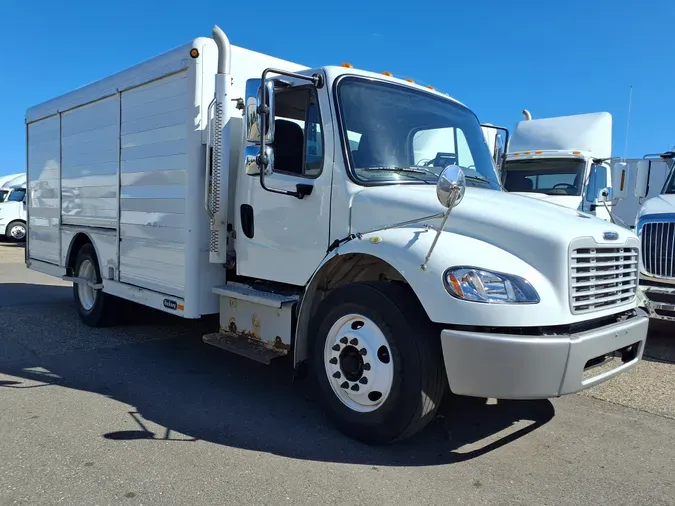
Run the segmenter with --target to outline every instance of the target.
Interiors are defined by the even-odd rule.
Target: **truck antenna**
[[[632,85],[630,85],[629,91],[628,110],[627,123],[626,130],[625,143],[624,162],[627,158],[628,152],[628,141],[629,137],[630,119],[631,114],[632,94]]]
[[[530,112],[526,109],[525,108],[522,112],[523,116],[525,121],[528,121],[532,119],[532,116]]]

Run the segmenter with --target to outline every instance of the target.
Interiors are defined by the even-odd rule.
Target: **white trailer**
[[[537,119],[533,119],[526,109],[523,113],[525,119],[517,124],[511,136],[501,177],[507,191],[529,196],[591,214],[608,221],[616,221],[626,226],[613,212],[621,202],[621,209],[628,207],[634,200],[626,181],[626,163],[611,156],[612,132],[612,117],[608,112],[602,112]]]
[[[233,46],[217,26],[212,38],[199,38],[153,59],[30,109],[26,115],[29,199],[27,267],[72,281],[79,315],[91,327],[114,322],[116,301],[126,299],[185,318],[220,313],[220,328],[202,338],[208,343],[265,363],[290,355],[295,372],[307,371],[318,387],[330,418],[348,435],[370,443],[384,443],[409,437],[431,421],[448,387],[455,394],[506,399],[550,398],[583,390],[634,367],[642,356],[649,320],[636,304],[638,240],[634,232],[574,211],[503,191],[478,118],[469,108],[441,92],[388,75],[354,69],[347,64],[312,69]]]

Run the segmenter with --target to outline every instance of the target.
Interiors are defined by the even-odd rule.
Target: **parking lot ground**
[[[550,401],[482,403],[468,399],[444,407],[438,419],[419,437],[401,444],[373,449],[348,439],[330,426],[305,382],[292,384],[287,370],[254,363],[203,344],[200,338],[213,321],[189,322],[158,313],[139,310],[130,323],[109,329],[89,329],[78,321],[72,302],[72,288],[63,282],[24,269],[22,247],[0,245],[0,504],[134,505],[323,504],[470,505],[620,504],[675,505],[675,369],[667,330],[650,335],[647,357],[634,371],[584,393]]]

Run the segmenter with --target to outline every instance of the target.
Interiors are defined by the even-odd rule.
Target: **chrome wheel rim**
[[[359,412],[372,412],[379,408],[388,398],[392,388],[394,373],[393,360],[389,343],[380,328],[370,318],[357,314],[350,314],[342,317],[333,324],[328,333],[324,348],[324,365],[328,380],[337,398],[351,410]]]
[[[20,224],[16,224],[11,227],[10,232],[10,236],[15,240],[21,240],[25,238],[26,232],[25,226]]]

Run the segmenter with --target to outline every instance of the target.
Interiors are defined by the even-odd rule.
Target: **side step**
[[[294,308],[300,298],[296,295],[281,294],[257,289],[245,284],[229,282],[225,285],[215,287],[211,290],[220,297],[220,332],[205,334],[202,339],[206,343],[268,365],[274,359],[286,356],[291,348],[291,340],[294,323]]]
[[[256,361],[264,364],[269,365],[273,359],[286,356],[286,353],[266,348],[259,343],[239,335],[228,333],[218,332],[204,335],[202,339],[205,343]]]

